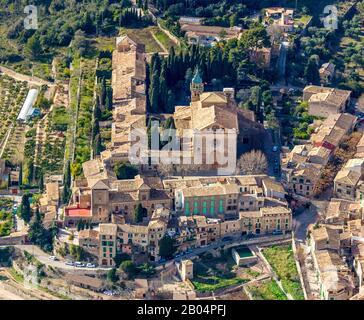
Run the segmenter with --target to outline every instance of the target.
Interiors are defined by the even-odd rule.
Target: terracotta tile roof
[[[90,209],[75,207],[66,207],[65,210],[65,216],[74,217],[92,217],[91,211]]]
[[[99,232],[97,230],[89,229],[86,229],[79,231],[78,236],[80,238],[91,238],[98,239],[99,237]]]

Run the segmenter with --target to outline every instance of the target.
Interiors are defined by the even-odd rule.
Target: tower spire
[[[201,75],[198,67],[196,67],[194,76],[193,77],[191,81],[190,87],[191,93],[191,101],[194,102],[194,101],[198,101],[201,93],[203,93],[204,89],[204,86]]]

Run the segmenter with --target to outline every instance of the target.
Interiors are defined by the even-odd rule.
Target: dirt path
[[[6,276],[9,280],[7,280],[9,285],[22,294],[24,294],[25,297],[29,297],[30,299],[45,300],[62,300],[50,294],[35,287],[31,286],[26,286],[22,283],[17,282],[14,278],[8,271],[7,269],[6,269],[2,271],[2,274]]]
[[[155,34],[152,30],[151,33],[153,38],[162,49],[163,50],[162,54],[167,55],[169,54],[167,49],[166,48],[158,39],[155,35]]]
[[[5,288],[4,284],[0,281],[0,300],[24,300],[24,298],[19,295],[17,295],[10,291]]]
[[[50,87],[54,86],[54,83],[35,77],[30,76],[22,74],[10,69],[3,66],[0,66],[0,72],[1,72],[19,81],[25,81],[31,84],[33,84],[39,86],[46,85]]]

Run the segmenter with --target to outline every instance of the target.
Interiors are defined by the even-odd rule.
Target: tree
[[[119,279],[118,275],[116,273],[116,268],[112,268],[114,269],[109,270],[107,274],[107,280],[112,283],[116,283]]]
[[[130,260],[126,260],[122,262],[120,266],[120,269],[125,272],[128,276],[128,278],[133,278],[137,273],[137,269],[134,263]]]
[[[38,183],[40,192],[43,192],[44,190],[44,178],[42,173],[41,172]]]
[[[319,67],[317,63],[316,59],[315,59],[311,57],[309,60],[307,65],[305,69],[304,75],[306,79],[307,83],[313,84],[315,85],[319,85],[320,83]]]
[[[29,38],[26,44],[25,49],[26,53],[33,59],[35,59],[39,58],[40,54],[41,54],[42,50],[41,42],[40,42],[38,34],[34,34],[33,36]]]
[[[115,267],[118,268],[119,268],[122,262],[128,260],[130,260],[130,256],[126,253],[116,253],[115,257],[113,259],[115,263]]]
[[[267,172],[268,164],[265,155],[259,150],[252,150],[252,151],[244,153],[240,158],[238,161],[237,165],[237,169],[238,173],[246,175],[258,174],[262,174]]]
[[[68,160],[66,164],[64,176],[64,186],[62,200],[63,198],[63,203],[66,204],[68,203],[70,195],[71,175],[70,161]]]
[[[34,216],[29,228],[28,237],[31,243],[40,246],[44,251],[51,252],[53,249],[53,239],[56,235],[58,231],[57,227],[54,223],[49,229],[45,229],[42,223],[42,218],[39,212],[38,208],[37,208]]]
[[[89,47],[89,40],[85,37],[85,33],[83,31],[79,30],[75,32],[74,39],[72,44],[72,48],[76,51],[78,51],[78,52],[81,57],[85,55]]]
[[[176,249],[175,246],[175,240],[168,235],[165,235],[159,242],[160,249],[159,251],[159,255],[163,258],[171,258],[173,255]]]
[[[118,179],[132,179],[138,174],[138,170],[135,166],[128,164],[124,162],[119,162],[115,164],[113,169]]]
[[[19,167],[19,171],[18,184],[20,189],[22,188],[23,182],[23,167],[22,162]]]
[[[155,268],[152,265],[148,263],[145,263],[138,267],[138,270],[141,274],[142,275],[146,277],[150,277],[154,275],[156,271],[155,272]]]
[[[141,223],[143,220],[143,216],[144,212],[143,207],[140,202],[134,210],[134,221],[137,223]]]
[[[31,211],[29,199],[29,195],[28,194],[24,194],[22,197],[21,207],[20,212],[20,216],[24,221],[28,223],[30,221],[31,215]]]

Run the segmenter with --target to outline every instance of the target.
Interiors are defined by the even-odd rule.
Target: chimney
[[[235,92],[234,88],[225,88],[224,87],[223,92],[227,99],[228,105],[229,106],[234,105],[235,101],[234,99],[235,93]]]

